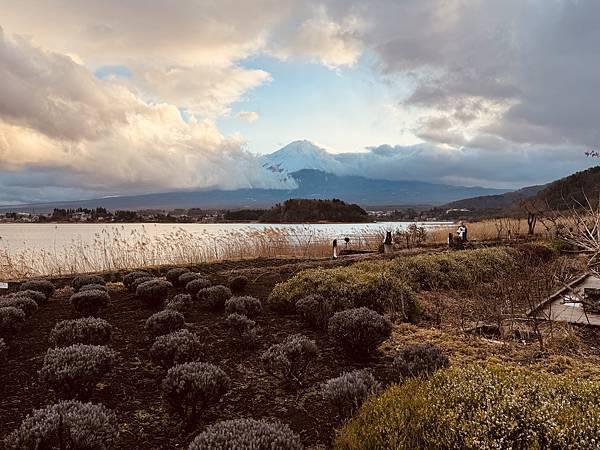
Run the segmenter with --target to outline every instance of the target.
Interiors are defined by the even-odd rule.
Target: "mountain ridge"
[[[165,209],[197,207],[214,209],[267,207],[291,198],[309,198],[318,199],[339,198],[351,203],[356,203],[363,206],[374,205],[427,204],[433,205],[483,193],[495,194],[505,192],[501,190],[485,188],[442,185],[429,182],[377,180],[354,175],[342,176],[312,169],[303,169],[290,174],[299,186],[295,189],[257,189],[181,191],[125,196],[62,202],[54,202],[0,207],[3,211],[29,211],[33,209],[39,212],[50,211],[54,208],[93,207],[104,207],[111,210],[122,209],[138,210],[143,209]]]

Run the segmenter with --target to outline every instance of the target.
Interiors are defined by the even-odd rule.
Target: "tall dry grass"
[[[464,222],[468,229],[468,240],[485,241],[514,238],[515,239],[527,235],[528,228],[526,219],[512,218],[500,218],[498,219],[489,219],[471,223]],[[447,242],[449,232],[456,236],[457,225],[445,225],[428,229],[427,242],[442,244]],[[538,224],[535,231],[536,236],[548,238],[552,237],[552,232],[548,230],[539,223]]]
[[[164,235],[152,235],[144,229],[127,232],[118,228],[104,229],[96,234],[92,243],[74,239],[68,245],[50,250],[37,250],[29,249],[13,253],[5,247],[0,247],[0,280],[40,276],[56,276],[80,273],[109,271],[166,265],[192,264],[222,260],[284,257],[309,258],[331,256],[331,235],[326,232],[300,226],[291,228],[244,229],[226,232],[215,236],[207,232],[192,233],[180,228]],[[349,248],[356,250],[376,250],[382,239],[382,234],[371,231],[351,233]],[[339,248],[343,249],[346,245],[341,240]]]

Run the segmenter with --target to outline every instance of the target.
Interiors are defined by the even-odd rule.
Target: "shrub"
[[[105,286],[106,282],[103,277],[96,275],[81,275],[76,277],[72,281],[71,285],[75,291],[79,291],[83,286],[93,284]]]
[[[98,345],[105,345],[110,341],[112,333],[112,326],[105,320],[97,318],[87,317],[73,320],[64,320],[57,323],[50,333],[49,342],[55,347],[65,347],[75,344]]]
[[[190,294],[177,294],[172,298],[168,300],[164,308],[175,311],[182,313],[182,314],[190,310],[193,304],[192,298]]]
[[[0,307],[0,337],[7,339],[11,338],[13,334],[19,331],[22,327],[26,317],[25,313],[20,309],[11,305],[6,307]]]
[[[344,418],[354,414],[368,397],[379,389],[379,385],[371,373],[367,369],[344,373],[339,377],[328,380],[324,385],[322,390],[323,396],[327,400],[338,409],[340,416]]]
[[[196,279],[200,279],[205,277],[202,274],[194,272],[187,272],[180,275],[178,281],[179,279],[179,286],[185,286],[190,282]]]
[[[151,315],[147,320],[145,324],[145,330],[151,335],[158,336],[174,332],[184,327],[184,316],[179,312],[171,310],[163,310]]]
[[[318,349],[314,341],[303,335],[296,334],[288,337],[281,343],[273,345],[261,355],[260,360],[267,373],[280,379],[286,381],[300,382],[308,366],[318,355]]]
[[[7,361],[9,348],[3,338],[0,338],[0,364],[4,364]]]
[[[0,307],[15,307],[21,309],[25,313],[26,317],[31,316],[38,308],[38,304],[32,299],[28,297],[22,296],[9,296],[0,298]]]
[[[208,427],[194,439],[187,450],[211,450],[215,449],[230,450],[300,450],[304,448],[298,435],[293,432],[288,426],[279,422],[268,422],[264,420],[242,419],[233,419],[219,422]]]
[[[46,299],[50,299],[53,296],[55,289],[54,285],[48,280],[31,280],[26,282],[22,283],[19,290],[22,291],[31,290],[41,292],[46,296]]]
[[[49,349],[44,358],[43,366],[39,372],[40,380],[56,391],[62,397],[72,397],[88,396],[103,376],[111,370],[116,358],[116,353],[112,350],[105,346],[76,344],[68,347]]]
[[[328,333],[337,339],[340,344],[347,350],[361,354],[369,353],[375,350],[375,348],[391,335],[392,325],[390,321],[376,312],[365,307],[361,307],[338,312],[330,319],[328,327]]]
[[[135,288],[133,287],[133,283],[136,279],[141,278],[152,278],[151,274],[145,271],[136,271],[126,274],[123,278],[123,283],[124,287],[130,291],[135,292]]]
[[[190,295],[194,296],[202,289],[207,288],[211,286],[211,281],[206,278],[196,278],[186,284],[186,290]]]
[[[229,278],[228,283],[228,284],[230,288],[233,292],[239,293],[243,292],[246,288],[249,282],[248,278],[246,276],[240,275],[234,275]]]
[[[232,313],[226,319],[226,323],[235,333],[238,339],[246,346],[250,347],[257,343],[258,337],[258,331],[259,329],[254,321],[243,315]]]
[[[108,293],[108,289],[106,285],[100,284],[89,284],[82,286],[79,290],[79,292],[83,291],[94,290],[100,290]]]
[[[534,242],[524,243],[519,245],[517,249],[522,256],[526,261],[530,261],[536,264],[547,262],[558,256],[560,252],[556,245],[547,241],[536,241]]]
[[[201,340],[197,335],[187,330],[181,330],[158,337],[150,349],[150,354],[153,361],[167,370],[174,365],[193,361],[199,356],[202,348]]]
[[[415,321],[418,315],[418,306],[416,294],[412,288],[406,283],[394,276],[386,276],[385,271],[387,266],[383,263],[379,262],[368,267],[363,265],[359,268],[354,266],[329,269],[311,269],[303,271],[286,281],[276,285],[269,296],[267,301],[270,306],[276,310],[285,313],[293,313],[297,302],[309,295],[318,295],[334,303],[342,301],[345,306],[339,305],[336,309],[345,309],[349,307],[359,307],[364,306],[379,312],[392,312],[398,314],[403,321]]]
[[[351,303],[346,298],[325,298],[319,295],[310,295],[299,300],[296,304],[296,310],[307,324],[314,328],[322,328],[326,327],[329,319],[335,312],[341,311],[352,307]]]
[[[229,388],[230,380],[223,370],[212,364],[197,362],[192,362],[176,365],[169,370],[162,384],[164,396],[169,405],[183,417],[190,419],[195,418],[199,412],[213,404],[219,402]]]
[[[394,370],[400,379],[406,377],[415,377],[423,375],[429,375],[438,370],[449,366],[449,359],[440,348],[434,345],[428,343],[426,344],[418,344],[410,345],[401,350],[399,354],[395,359],[393,363]]]
[[[157,279],[147,281],[143,282],[136,287],[136,296],[142,299],[143,302],[149,305],[159,305],[167,296],[168,290],[174,286],[168,281]]]
[[[110,300],[110,296],[107,292],[100,290],[85,290],[73,294],[70,298],[70,302],[81,315],[88,316],[95,316],[99,314],[100,310],[108,304]]]
[[[118,433],[117,419],[114,413],[102,405],[89,404],[71,400],[65,401],[36,410],[25,419],[18,428],[4,439],[5,449],[19,450],[32,449],[84,449],[107,450],[116,448]]]
[[[480,282],[488,282],[497,277],[503,277],[517,269],[518,252],[513,249],[505,247],[490,248],[453,252],[448,252],[414,256],[406,258],[397,258],[390,263],[389,268],[390,273],[402,279],[416,288],[429,290],[440,289],[467,289]]]
[[[25,297],[29,298],[33,300],[39,305],[47,303],[47,299],[45,294],[39,291],[29,290],[22,290],[24,291],[19,291],[13,294],[14,297]]]
[[[137,291],[137,287],[144,282],[156,280],[157,279],[151,276],[145,276],[143,277],[139,277],[132,281],[130,287],[130,291],[135,293]]]
[[[181,287],[186,285],[184,284],[180,284],[183,282],[180,282],[179,277],[185,273],[190,273],[190,269],[181,267],[177,267],[179,268],[173,268],[167,271],[166,276],[166,280],[170,282],[176,287]]]
[[[226,301],[232,297],[232,293],[230,289],[222,285],[216,285],[218,286],[213,286],[202,289],[197,292],[196,297],[201,303],[202,305],[206,305],[210,310],[216,310],[223,309]]]
[[[225,310],[227,314],[237,313],[252,318],[258,316],[262,311],[262,305],[260,301],[256,298],[249,296],[244,296],[240,297],[233,297],[229,299],[225,302]]]
[[[408,379],[401,384],[392,386],[379,396],[368,399],[358,413],[338,434],[335,448],[352,449],[377,448],[457,448],[468,449],[491,448],[503,449],[516,448],[563,448],[580,449],[597,448],[600,441],[600,428],[598,422],[600,415],[600,382],[583,380],[512,366],[473,365],[437,371],[431,377]]]

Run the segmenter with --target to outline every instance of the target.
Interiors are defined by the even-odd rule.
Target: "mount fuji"
[[[335,155],[307,140],[297,140],[270,154],[265,155],[260,158],[263,167],[273,172],[286,173],[290,174],[305,169],[317,170],[330,173],[338,174],[344,172],[344,166],[341,162],[337,160]]]
[[[224,209],[268,207],[291,198],[303,198],[324,199],[337,198],[364,206],[437,205],[467,198],[504,193],[508,190],[440,184],[415,180],[398,180],[367,178],[348,162],[354,154],[334,154],[306,140],[295,141],[272,153],[258,157],[262,169],[280,180],[280,188],[251,188],[228,190],[211,188],[185,191],[166,192],[74,201],[0,207],[0,210],[34,210],[41,212],[59,208],[92,208],[101,206],[111,210],[122,209],[144,209],[205,208]]]

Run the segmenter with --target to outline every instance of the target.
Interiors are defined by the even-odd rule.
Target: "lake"
[[[248,224],[167,224],[163,223],[125,224],[88,224],[84,223],[48,224],[0,223],[0,275],[15,274],[48,274],[106,270],[162,264],[193,263],[213,260],[255,257],[296,256],[325,256],[329,254],[332,239],[338,239],[343,249],[345,236],[350,238],[349,248],[362,249],[375,247],[381,242],[384,231],[407,228],[413,222],[380,222],[363,224]],[[426,222],[417,224],[429,228],[449,224]]]

